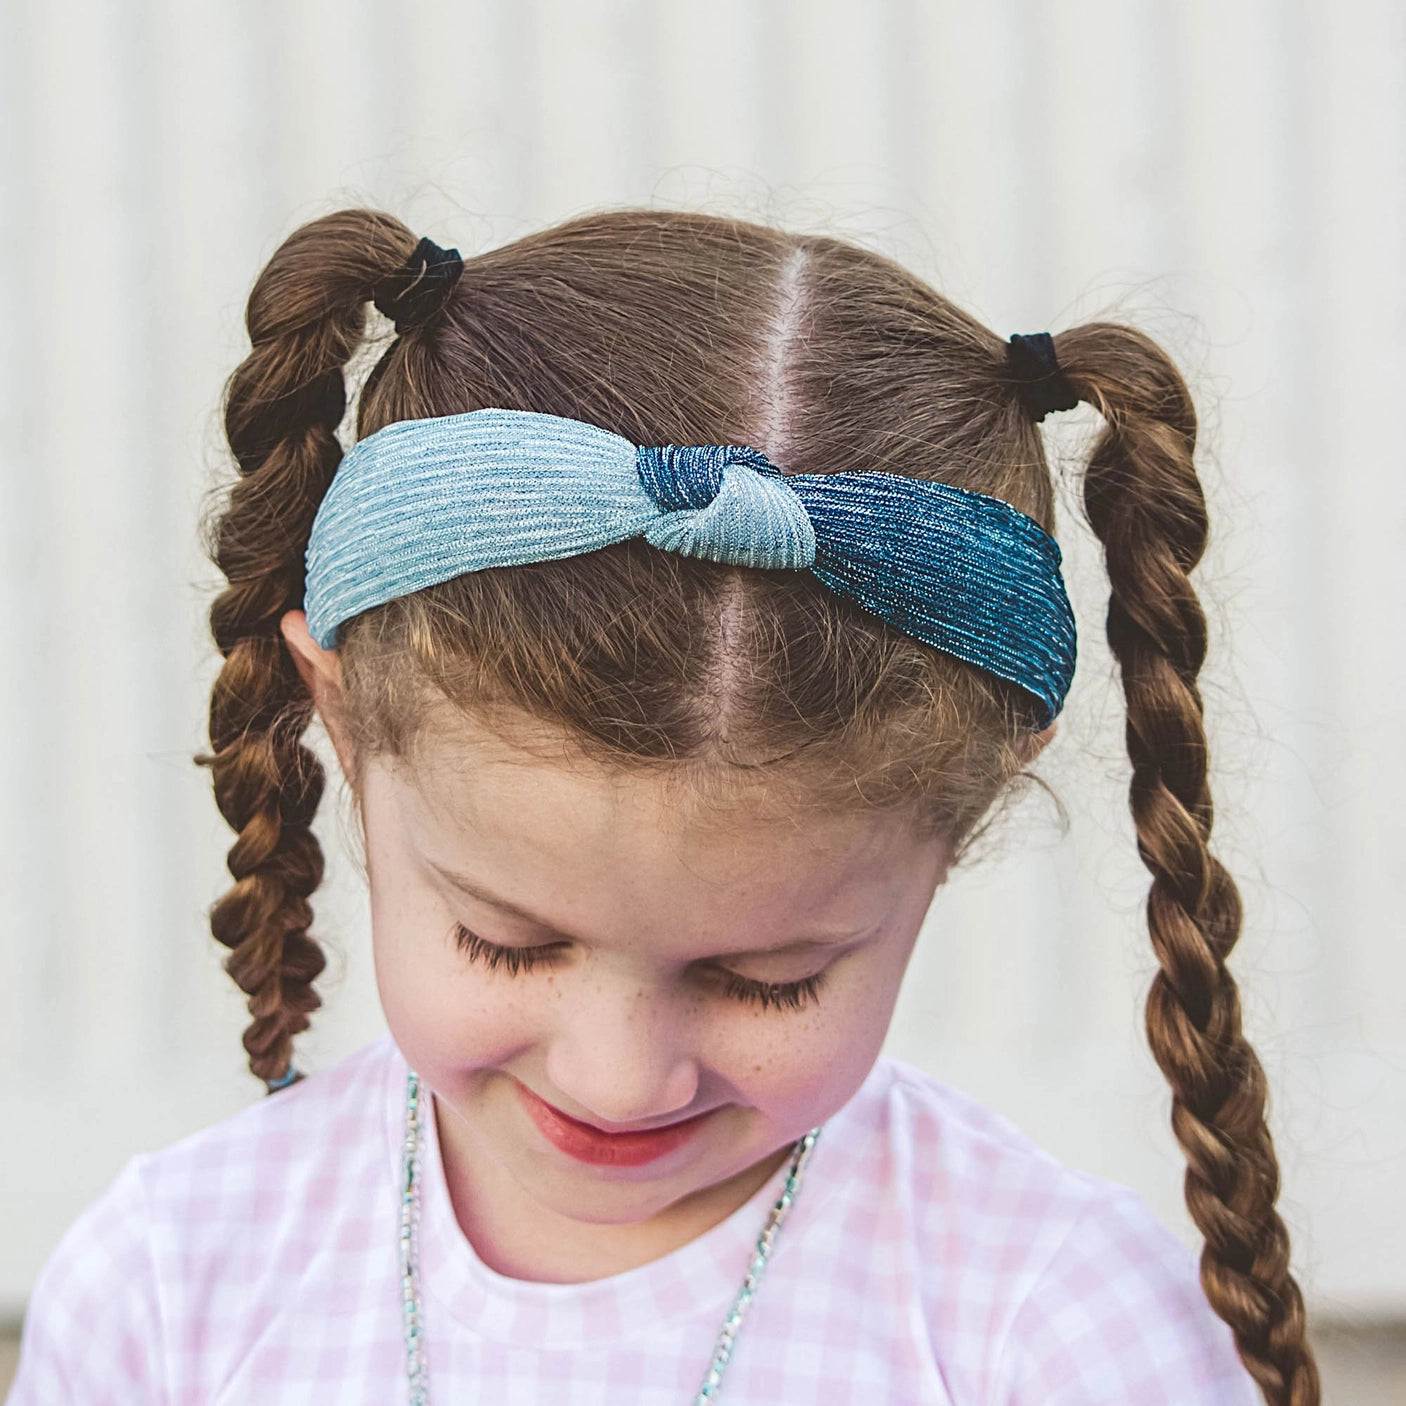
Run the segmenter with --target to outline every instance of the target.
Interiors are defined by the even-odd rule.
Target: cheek
[[[748,1103],[758,1108],[775,1124],[791,1127],[810,1126],[824,1120],[841,1107],[859,1088],[881,1051],[897,993],[897,980],[872,970],[822,992],[818,1004],[800,1012],[749,1012],[729,1017],[713,1042],[718,1064]]]
[[[542,1013],[471,965],[452,940],[452,917],[434,895],[402,893],[398,896],[377,893],[372,900],[373,953],[377,985],[388,1027],[407,1060],[426,1077],[451,1069],[463,1070],[506,1063],[539,1037]]]
[[[507,1066],[542,1040],[542,1014],[497,991],[489,993],[472,973],[467,974],[456,964],[449,962],[441,973],[433,963],[409,967],[403,963],[383,960],[377,955],[377,979],[388,1027],[408,1062],[433,1083],[474,1070]]]

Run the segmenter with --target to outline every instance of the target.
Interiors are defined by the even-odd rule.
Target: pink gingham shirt
[[[911,1067],[881,1058],[856,1096],[826,1124],[719,1393],[723,1406],[908,1403],[950,1406],[1254,1406],[1260,1399],[1200,1289],[1192,1257],[1129,1190],[1063,1167],[996,1114]],[[163,1151],[136,1157],[59,1242],[33,1293],[10,1405],[390,1406],[407,1400],[397,1255],[405,1060],[388,1036],[307,1080]],[[431,1403],[671,1406],[691,1402],[784,1170],[733,1215],[675,1253],[617,1276],[573,1285],[504,1278],[481,1263],[453,1216],[431,1118],[427,1120],[421,1254]]]

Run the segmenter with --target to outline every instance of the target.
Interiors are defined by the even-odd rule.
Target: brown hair
[[[1022,408],[999,338],[894,263],[845,243],[701,215],[628,210],[580,218],[469,260],[440,317],[392,341],[359,397],[359,435],[395,421],[497,406],[582,418],[641,443],[750,443],[788,473],[875,469],[944,481],[1000,497],[1050,527],[1054,493],[1037,428]],[[509,727],[523,716],[548,725],[600,763],[789,788],[839,805],[902,806],[965,844],[1026,759],[1034,704],[1021,690],[918,644],[801,574],[722,567],[629,542],[584,557],[472,573],[366,613],[342,627],[345,721],[358,751],[409,756],[430,708],[447,704]],[[1206,546],[1206,509],[1193,461],[1197,421],[1186,386],[1166,354],[1136,330],[1094,323],[1056,337],[1066,377],[1106,421],[1084,474],[1086,513],[1104,548],[1111,585],[1107,632],[1123,676],[1138,846],[1152,877],[1147,918],[1160,967],[1146,1007],[1150,1045],[1173,1090],[1173,1127],[1187,1157],[1186,1202],[1205,1239],[1201,1283],[1269,1402],[1300,1406],[1319,1401],[1300,1292],[1290,1273],[1262,1068],[1242,1032],[1237,989],[1225,963],[1241,929],[1238,890],[1207,847],[1212,815],[1198,674],[1206,648],[1205,620],[1188,576]],[[241,475],[211,533],[210,552],[230,583],[211,608],[212,634],[225,660],[211,697],[209,765],[219,808],[238,835],[227,861],[235,884],[212,908],[211,925],[253,1017],[243,1039],[254,1074],[273,1081],[290,1069],[292,1037],[307,1027],[323,958],[308,929],[323,858],[310,829],[324,777],[301,738],[314,710],[279,631],[281,615],[302,605],[304,550],[315,511],[338,465],[345,368],[362,343],[372,288],[407,261],[417,237],[390,215],[350,209],[304,225],[279,248],[253,287],[246,316],[253,350],[228,383],[225,427]]]

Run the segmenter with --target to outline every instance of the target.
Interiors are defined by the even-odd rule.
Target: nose
[[[550,1039],[545,1070],[553,1087],[572,1101],[565,1111],[604,1125],[626,1125],[663,1119],[688,1109],[697,1097],[700,1082],[698,1061],[687,1045],[687,1023],[643,990],[612,997],[605,992],[563,1017]]]

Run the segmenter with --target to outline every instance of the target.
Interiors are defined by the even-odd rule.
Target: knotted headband
[[[392,423],[357,443],[345,456],[315,518],[306,555],[306,610],[310,635],[324,648],[335,647],[340,623],[379,605],[471,571],[571,557],[641,536],[659,549],[757,569],[808,570],[826,586],[912,637],[1022,687],[1040,702],[1042,727],[1060,712],[1076,662],[1074,621],[1060,572],[1061,550],[1039,524],[1004,501],[944,484],[881,472],[783,475],[762,453],[740,445],[642,446],[590,423],[539,413],[487,408],[465,414]]]

